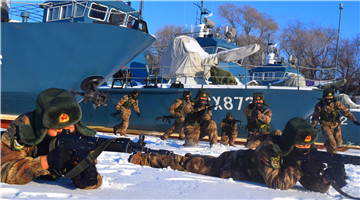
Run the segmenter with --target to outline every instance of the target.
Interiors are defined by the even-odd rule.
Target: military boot
[[[161,140],[165,140],[168,139],[171,133],[167,132],[166,132],[161,136],[160,137]]]

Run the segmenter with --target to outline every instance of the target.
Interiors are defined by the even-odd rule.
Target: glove
[[[73,178],[74,183],[76,186],[77,187],[82,188],[82,189],[90,186],[94,186],[98,184],[98,180],[97,179],[98,173],[94,163],[88,167],[78,175]]]
[[[138,117],[140,117],[140,113],[137,113]]]
[[[360,126],[360,122],[358,121],[354,121],[353,123],[358,126]]]
[[[343,167],[335,167],[337,168],[329,167],[331,168],[327,168],[324,172],[323,177],[327,182],[335,182],[336,178],[337,177],[341,177],[343,179],[347,179],[346,172],[345,173],[345,168]]]
[[[49,167],[49,169],[53,169],[60,170],[65,168],[67,164],[68,163],[72,160],[73,156],[73,152],[63,147],[59,147],[54,150],[48,153],[47,156],[47,160]]]

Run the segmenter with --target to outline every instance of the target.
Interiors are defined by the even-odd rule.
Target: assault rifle
[[[117,119],[118,122],[121,118],[122,117],[118,115],[122,115],[122,112],[119,110],[118,110],[115,112],[110,114],[111,116]]]
[[[236,124],[234,123],[239,123],[241,125],[242,120],[231,119],[227,119],[226,122],[232,125]]]
[[[292,159],[297,160],[305,160],[314,159],[327,164],[327,168],[332,169],[336,172],[339,171],[345,171],[345,164],[360,165],[360,157],[356,156],[332,153],[328,152],[316,151],[311,151],[309,154],[305,155],[298,156],[292,157]],[[344,174],[339,174],[333,173],[334,180],[331,184],[334,189],[344,196],[350,198],[356,199],[360,199],[360,198],[351,196],[340,189],[346,185],[347,185],[346,179],[349,178]]]
[[[167,122],[170,124],[171,124],[171,119],[176,119],[181,117],[179,116],[174,115],[170,115],[166,116],[168,115],[164,115],[161,117],[156,117],[155,120],[157,121],[161,119],[162,119],[162,120],[164,123]]]
[[[80,173],[90,165],[95,162],[95,160],[103,151],[107,151],[129,153],[145,152],[146,153],[158,153],[162,155],[171,155],[174,153],[172,151],[164,150],[155,150],[145,147],[146,143],[144,142],[145,136],[143,135],[139,135],[139,139],[136,143],[128,138],[111,138],[91,137],[71,134],[68,130],[64,129],[62,133],[58,136],[53,139],[50,144],[50,151],[56,148],[61,147],[65,147],[65,148],[73,151],[74,160],[79,162],[76,166],[71,169],[66,169],[64,174],[64,170],[52,170],[53,174],[59,177],[72,178]]]

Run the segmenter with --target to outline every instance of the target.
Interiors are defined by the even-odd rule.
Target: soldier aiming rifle
[[[238,122],[241,126],[241,120],[238,120],[234,119],[234,117],[231,112],[229,112],[226,114],[226,118],[221,121],[220,126],[220,127],[222,131],[221,135],[221,139],[220,143],[224,145],[227,145],[234,146],[238,133],[237,128],[237,124]]]

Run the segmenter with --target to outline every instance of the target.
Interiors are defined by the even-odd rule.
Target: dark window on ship
[[[74,17],[83,17],[85,12],[86,4],[88,3],[84,2],[82,3],[76,3],[75,6],[75,10]]]
[[[126,16],[126,14],[117,10],[116,10],[112,8],[110,12],[109,20],[108,20],[110,24],[117,25],[124,25],[125,20]]]
[[[228,51],[227,50],[226,48],[218,47],[217,49],[217,53],[224,51]]]
[[[209,54],[213,54],[214,52],[215,47],[204,47],[204,49],[203,47],[204,51],[208,53]]]
[[[48,17],[47,21],[49,21],[58,20],[59,18],[60,11],[60,7],[51,7],[53,8],[49,8],[48,11]]]
[[[98,4],[93,3],[92,5],[91,3],[91,9],[89,13],[89,17],[103,21],[105,20],[106,15],[108,8],[108,7]]]
[[[127,22],[128,23],[126,23],[128,28],[131,28],[133,25],[136,19],[136,18],[130,15],[129,16]]]
[[[66,6],[62,6],[61,13],[61,19],[69,19],[72,15],[72,5],[64,5]]]

